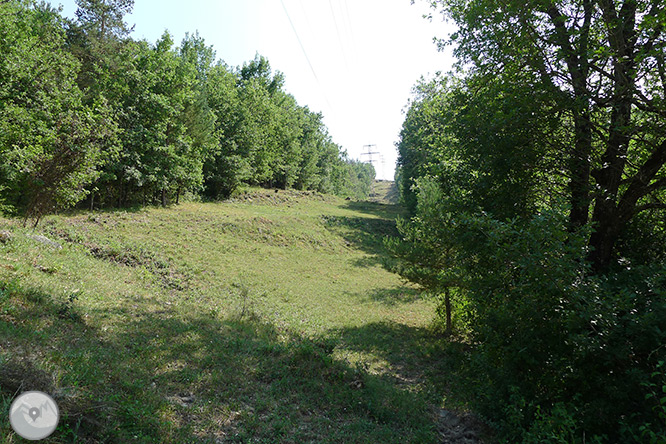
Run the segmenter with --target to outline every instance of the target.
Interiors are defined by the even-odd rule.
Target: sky
[[[230,66],[240,66],[260,54],[268,59],[273,69],[285,73],[285,90],[294,96],[299,104],[322,114],[332,140],[346,150],[350,158],[366,161],[371,157],[379,179],[393,180],[397,151],[395,147],[404,118],[404,112],[413,87],[421,76],[428,77],[439,71],[448,73],[452,68],[453,60],[450,49],[440,53],[432,39],[446,37],[454,29],[436,13],[433,20],[424,19],[422,15],[430,13],[428,0],[418,0],[412,5],[409,0],[187,0],[135,0],[134,12],[125,19],[130,26],[134,25],[133,38],[155,42],[167,29],[178,45],[186,33],[198,32],[215,51],[217,58],[223,60]],[[55,5],[62,5],[64,15],[73,18],[76,10],[75,0],[50,0]],[[367,151],[379,153],[368,156]]]

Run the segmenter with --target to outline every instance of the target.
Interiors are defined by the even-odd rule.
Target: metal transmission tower
[[[372,147],[376,148],[376,144],[371,144],[367,145],[362,146],[367,149],[367,152],[362,152],[361,155],[367,155],[368,157],[368,163],[373,163],[373,161],[372,156],[376,154],[381,154],[377,151],[371,151]]]
[[[371,152],[372,148],[376,148],[376,144],[368,144],[370,145],[366,145],[362,146],[367,150],[367,152],[363,152],[362,151],[361,156],[368,156],[367,162],[374,166],[375,166],[373,162],[373,157],[371,156],[378,154],[380,155],[380,159],[383,164],[383,157],[379,151],[372,151]]]
[[[385,175],[385,167],[386,161],[383,154],[380,154],[381,170],[381,175],[382,179],[380,180],[386,180],[384,179]]]

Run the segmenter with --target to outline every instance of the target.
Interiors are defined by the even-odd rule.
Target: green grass
[[[396,232],[393,220],[401,209],[389,204],[349,201],[311,193],[255,190],[226,203],[188,203],[173,207],[48,217],[35,233],[21,228],[19,222],[0,218],[0,229],[12,232],[12,240],[0,244],[0,402],[7,409],[14,396],[25,389],[51,392],[61,408],[62,419],[50,442],[266,442],[347,442],[370,443],[437,442],[436,416],[447,392],[446,362],[430,329],[435,302],[421,297],[418,291],[381,267],[386,258],[381,239]],[[22,442],[10,428],[5,414],[0,416],[0,443]],[[62,244],[61,250],[28,237],[39,233]]]
[[[370,201],[388,204],[397,204],[399,201],[399,193],[397,185],[395,181],[376,180],[373,184],[369,199]]]

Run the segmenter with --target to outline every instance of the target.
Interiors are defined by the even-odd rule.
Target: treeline
[[[458,73],[418,83],[399,140],[399,188],[412,216],[400,223],[401,239],[388,242],[399,260],[396,270],[441,298],[440,313],[447,332],[461,337],[466,346],[464,371],[473,408],[495,427],[502,443],[666,443],[666,124],[666,3],[643,0],[522,1],[441,0],[432,3],[459,27],[450,39],[460,60]]]
[[[315,190],[322,192],[361,197],[367,195],[375,173],[371,165],[353,161],[330,138],[319,114],[299,105],[284,89],[284,76],[271,70],[269,62],[260,56],[236,69],[216,60],[216,53],[198,34],[187,35],[178,48],[167,31],[155,44],[133,40],[123,17],[132,10],[134,0],[77,0],[77,20],[68,20],[48,4],[25,0],[0,1],[0,208],[38,220],[44,213],[78,204],[90,208],[176,202],[187,192],[214,199],[229,196],[240,184]]]

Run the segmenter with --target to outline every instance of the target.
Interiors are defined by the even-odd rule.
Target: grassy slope
[[[47,218],[38,231],[63,245],[60,250],[27,237],[38,233],[21,229],[15,221],[0,219],[0,229],[12,231],[12,240],[0,245],[0,402],[7,408],[16,392],[38,388],[53,393],[61,408],[62,420],[51,442],[436,442],[436,409],[445,392],[436,345],[427,328],[433,317],[433,302],[420,298],[417,291],[383,268],[382,236],[393,233],[397,207],[378,203],[348,201],[314,194],[260,191],[224,204],[187,203],[171,208],[111,212]],[[0,415],[0,442],[18,442],[4,415]]]
[[[383,203],[388,204],[398,204],[399,200],[399,193],[397,185],[394,181],[375,180],[372,187],[371,194],[369,200],[373,202]]]

